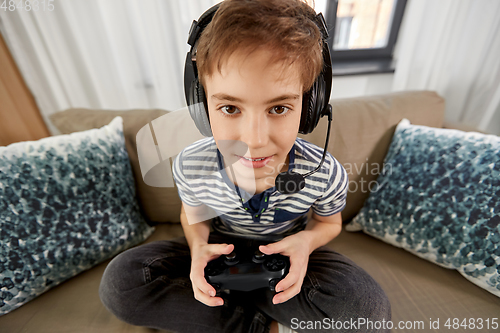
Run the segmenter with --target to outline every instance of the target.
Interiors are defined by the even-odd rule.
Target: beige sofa
[[[446,269],[362,233],[352,233],[344,231],[328,245],[335,250],[351,258],[376,279],[386,292],[392,304],[392,319],[395,326],[402,325],[398,332],[430,331],[430,321],[440,320],[440,331],[446,331],[445,323],[447,319],[496,318],[500,317],[500,299],[468,281],[456,271]],[[403,118],[409,119],[412,123],[436,127],[443,127],[444,100],[435,93],[426,91],[395,93],[377,96],[336,100],[332,101],[334,115],[329,150],[348,169],[351,185],[343,217],[346,222],[359,211],[368,195],[366,185],[378,176],[371,171],[381,165],[391,140],[396,124]],[[0,332],[34,332],[38,333],[71,332],[152,332],[152,329],[131,326],[120,321],[105,309],[99,300],[98,287],[107,261],[70,279],[12,312],[0,317]],[[107,123],[117,114],[123,117],[127,146],[136,179],[137,194],[145,216],[156,226],[156,231],[146,242],[182,236],[182,231],[179,220],[180,201],[174,188],[154,188],[144,184],[138,164],[135,140],[137,131],[149,122],[167,112],[160,110],[148,110],[116,111],[72,109],[52,116],[53,123],[65,133],[99,127]],[[304,138],[322,147],[326,133],[327,119],[322,119],[316,130]],[[472,332],[461,327],[453,332]],[[483,328],[480,332],[494,331]]]

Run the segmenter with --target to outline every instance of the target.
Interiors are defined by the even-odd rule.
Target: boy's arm
[[[208,207],[204,205],[196,207],[188,206],[183,203],[180,218],[182,227],[191,252],[191,266],[190,277],[192,284],[195,299],[209,306],[219,306],[223,304],[223,298],[215,296],[216,291],[206,280],[204,276],[204,269],[208,262],[216,258],[222,254],[229,254],[235,247],[231,244],[208,244],[208,240],[210,232],[210,216]]]
[[[333,215],[327,216],[322,216],[318,215],[313,212],[312,218],[307,224],[305,230],[300,232],[305,239],[307,239],[307,243],[309,244],[309,254],[319,247],[325,245],[335,238],[339,235],[342,229],[342,218],[340,212]]]
[[[193,246],[197,246],[207,244],[210,231],[210,219],[203,220],[203,216],[205,215],[206,211],[206,206],[202,205],[198,207],[193,207],[182,203],[180,219],[181,223],[186,239],[191,250],[193,250]],[[193,221],[203,221],[201,222],[195,222]],[[190,225],[189,221],[193,222]]]

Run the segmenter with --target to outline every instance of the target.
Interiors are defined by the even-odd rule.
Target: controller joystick
[[[233,250],[230,254],[226,255],[225,254],[225,258],[224,262],[229,266],[232,266],[237,264],[239,262],[237,252]]]
[[[237,248],[230,254],[221,256],[214,260],[210,261],[205,269],[205,279],[217,290],[227,290],[250,291],[261,288],[268,288],[273,291],[277,283],[287,275],[290,265],[289,258],[279,254],[266,255],[257,249]]]
[[[252,260],[252,261],[256,263],[260,263],[264,262],[266,255],[259,250],[257,249],[254,253]]]

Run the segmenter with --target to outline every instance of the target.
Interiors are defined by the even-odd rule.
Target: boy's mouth
[[[241,163],[242,164],[247,167],[256,168],[260,168],[264,166],[271,160],[272,156],[264,157],[251,158],[243,156],[236,155]]]
[[[240,158],[243,158],[250,161],[259,161],[264,159],[267,157],[255,158],[249,158],[244,156],[240,156]]]

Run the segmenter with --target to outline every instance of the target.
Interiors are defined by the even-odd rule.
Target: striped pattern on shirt
[[[266,190],[259,198],[261,199],[258,209],[255,210],[248,204],[253,195],[234,185],[229,178],[224,167],[223,159],[212,136],[200,140],[185,148],[174,160],[173,173],[180,197],[184,204],[191,206],[206,205],[212,213],[209,217],[221,217],[214,220],[214,227],[220,231],[249,235],[259,235],[286,234],[302,221],[301,217],[308,212],[311,207],[318,216],[329,216],[342,211],[345,206],[348,183],[348,177],[344,168],[331,154],[327,152],[323,165],[317,172],[306,178],[306,187],[297,193],[285,195],[277,191],[275,187]],[[323,149],[300,138],[297,138],[289,154],[289,170],[304,174],[316,168],[320,161],[323,153]]]

